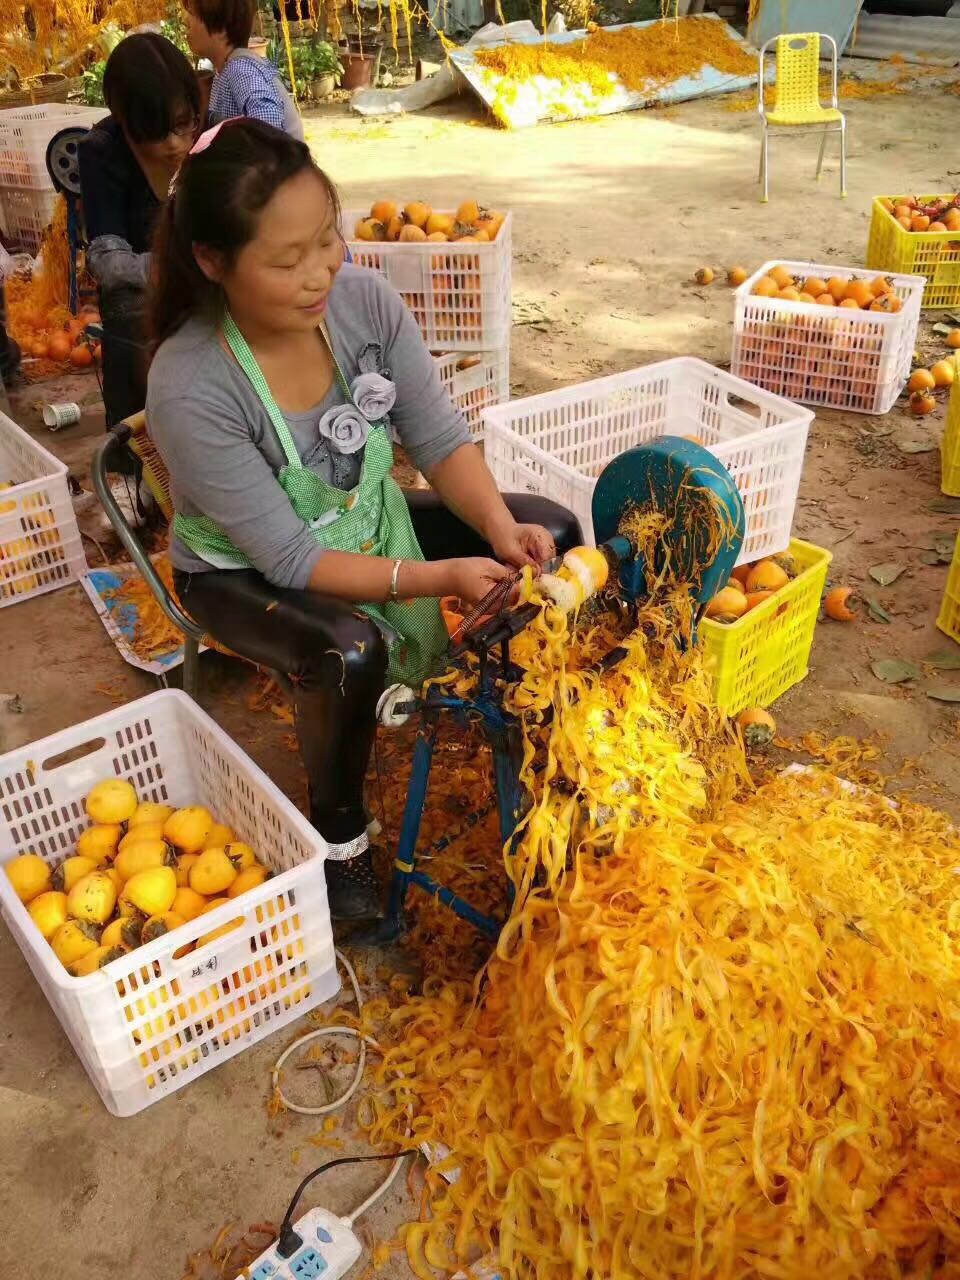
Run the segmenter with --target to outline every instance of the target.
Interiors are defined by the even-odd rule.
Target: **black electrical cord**
[[[409,1152],[395,1152],[390,1154],[347,1157],[337,1158],[323,1165],[306,1175],[297,1188],[287,1209],[279,1231],[277,1250],[281,1257],[288,1258],[303,1244],[302,1238],[293,1230],[291,1219],[303,1192],[311,1181],[322,1173],[339,1166],[374,1161],[398,1159]]]

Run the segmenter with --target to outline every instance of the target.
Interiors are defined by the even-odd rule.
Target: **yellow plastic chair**
[[[838,107],[838,55],[836,43],[830,35],[815,33],[782,34],[766,42],[759,53],[759,112],[762,129],[759,181],[762,185],[762,202],[769,199],[769,175],[768,146],[770,131],[782,129],[787,132],[822,132],[816,175],[819,181],[828,133],[840,133],[840,175],[841,197],[846,197],[845,119]],[[823,106],[820,101],[819,77],[821,41],[829,42],[832,54],[832,93],[830,106]],[[775,100],[772,110],[767,111],[764,103],[765,57],[774,44],[776,48]]]

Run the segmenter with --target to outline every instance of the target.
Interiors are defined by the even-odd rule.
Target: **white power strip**
[[[302,1242],[288,1259],[280,1256],[276,1242],[248,1266],[246,1273],[250,1280],[315,1280],[320,1277],[324,1280],[336,1280],[345,1275],[363,1253],[361,1243],[344,1220],[321,1208],[314,1208],[297,1221],[294,1227]]]

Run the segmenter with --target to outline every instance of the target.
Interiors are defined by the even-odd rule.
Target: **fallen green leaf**
[[[897,684],[916,679],[920,677],[920,671],[914,664],[896,659],[884,659],[871,663],[871,670],[878,679],[886,683]]]
[[[881,586],[888,586],[895,582],[905,570],[905,566],[896,562],[886,562],[870,567],[868,571],[871,578]]]
[[[939,701],[951,703],[960,703],[960,686],[932,685],[927,687],[925,691],[928,698]]]
[[[892,619],[889,613],[874,599],[867,597],[866,602],[869,616],[875,621],[883,623],[891,623]]]
[[[943,561],[940,555],[937,551],[931,550],[922,552],[919,557],[920,562],[929,566],[936,566],[941,565]]]
[[[955,546],[955,538],[950,534],[940,534],[935,538],[934,549],[940,556],[944,563],[948,563],[952,560]]]
[[[912,455],[930,452],[937,448],[937,442],[931,439],[921,440],[914,438],[907,438],[903,439],[898,439],[895,443],[898,450],[905,454]]]
[[[939,336],[947,337],[954,330],[952,325],[939,322],[932,326],[932,332]]]
[[[943,670],[960,670],[960,646],[954,649],[937,651],[923,658],[924,664]]]

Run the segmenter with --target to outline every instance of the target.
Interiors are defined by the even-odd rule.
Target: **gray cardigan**
[[[220,343],[217,329],[207,320],[194,318],[160,346],[150,370],[146,410],[151,433],[170,472],[175,509],[187,515],[204,515],[215,521],[267,580],[280,587],[305,588],[322,549],[293,509],[276,476],[286,461],[270,419],[241,369]],[[434,361],[426,348],[416,322],[397,293],[376,273],[346,263],[338,274],[329,298],[327,321],[334,349],[348,383],[361,372],[380,372],[395,382],[397,397],[389,418],[394,432],[415,466],[426,472],[470,440],[469,427],[441,385]],[[336,380],[324,400],[305,413],[284,415],[303,463],[336,487],[351,489],[359,478],[362,451],[347,457],[335,453],[318,434],[318,419],[328,409],[345,401]],[[173,537],[170,557],[175,568],[199,573],[212,567]]]

